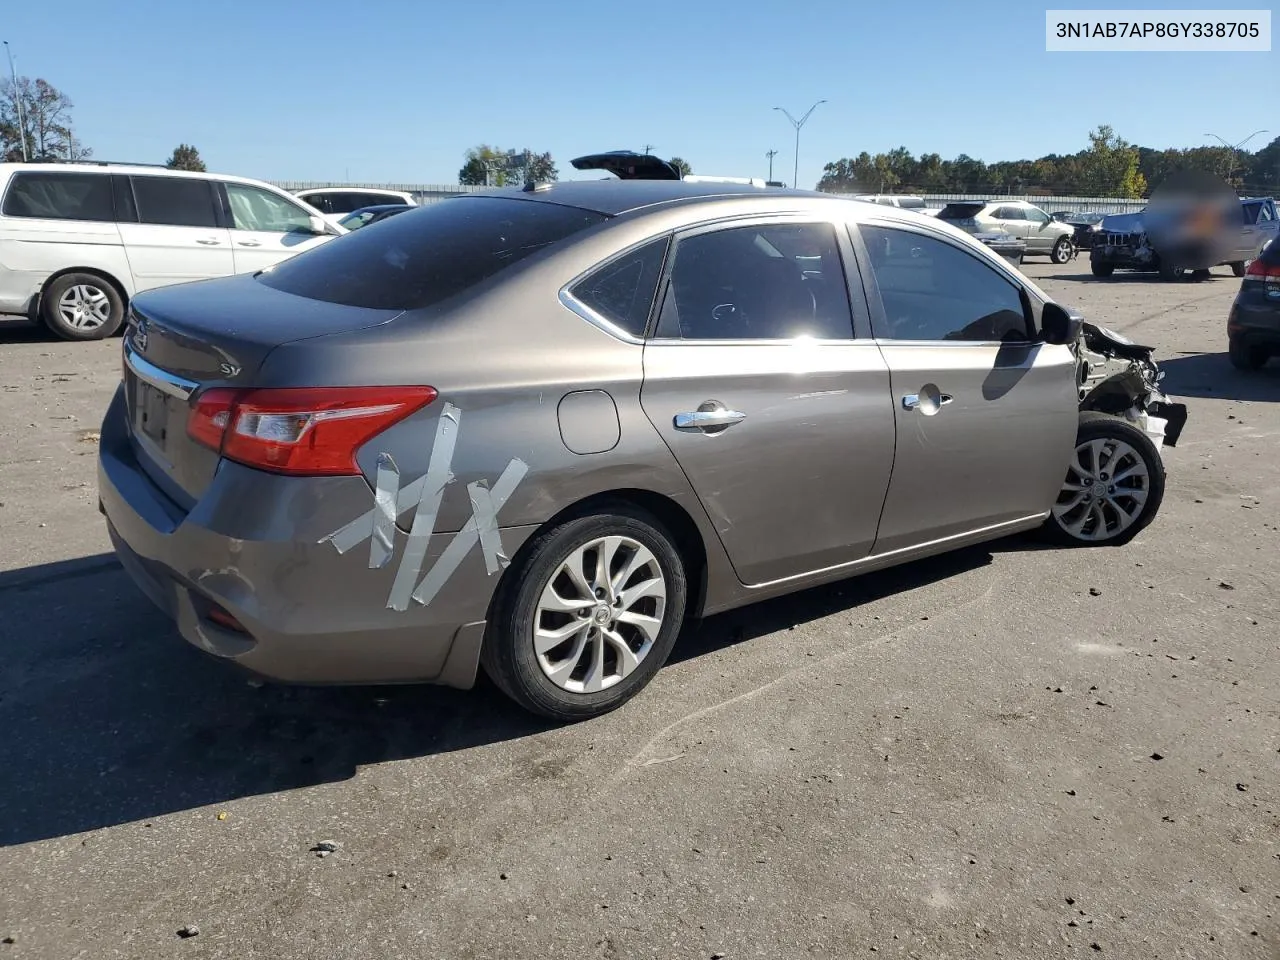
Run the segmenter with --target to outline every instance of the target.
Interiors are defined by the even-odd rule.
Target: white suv
[[[338,223],[344,216],[357,210],[372,206],[405,204],[414,207],[417,203],[410,194],[400,191],[372,188],[324,187],[295,191],[295,195],[321,212],[329,222]]]
[[[100,163],[0,163],[0,313],[26,314],[68,341],[107,338],[121,326],[129,298],[148,288],[260,270],[347,231],[325,222],[316,210],[282,190],[256,180],[154,167]]]

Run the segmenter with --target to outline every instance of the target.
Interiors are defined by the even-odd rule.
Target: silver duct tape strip
[[[392,456],[384,452],[378,455],[375,490],[375,505],[373,513],[370,547],[369,569],[380,569],[388,563],[394,552],[395,527],[397,516],[396,506],[400,480],[399,470]]]
[[[388,597],[387,607],[399,611],[407,610],[413,586],[421,569],[435,524],[445,488],[453,479],[452,459],[459,430],[461,411],[456,406],[447,403],[439,419],[423,487],[403,555]]]
[[[431,602],[480,539],[478,519],[474,514],[449,544],[411,596],[414,601],[425,606]],[[528,464],[518,459],[512,459],[489,493],[493,517],[502,508],[528,472]],[[500,536],[497,540],[498,553],[501,552]]]
[[[332,543],[341,555],[357,546],[373,534],[376,508],[366,512],[320,541]],[[401,489],[397,495],[395,508],[397,517],[416,505],[421,498],[427,479],[425,474]]]
[[[483,553],[487,573],[491,575],[508,566],[509,561],[504,553],[492,495],[485,480],[469,484],[468,489],[473,516],[476,522],[478,539]]]

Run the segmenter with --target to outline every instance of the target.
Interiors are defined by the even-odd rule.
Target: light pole
[[[798,187],[798,164],[800,133],[802,127],[817,107],[828,101],[824,99],[816,102],[809,109],[799,120],[795,119],[789,111],[781,107],[773,107],[774,110],[782,112],[793,125],[796,132],[795,163],[793,177],[793,188]]]
[[[1241,141],[1233,145],[1219,135],[1212,133],[1204,133],[1205,136],[1212,137],[1220,141],[1227,149],[1231,151],[1231,166],[1228,171],[1227,178],[1229,181],[1235,167],[1239,149],[1246,143],[1254,137],[1260,134],[1270,132],[1264,129],[1256,131]]]
[[[775,156],[777,155],[779,151],[775,149],[769,149],[765,154],[769,161],[769,171],[768,180],[772,182],[773,180],[773,165]]]
[[[18,124],[18,132],[21,145],[23,162],[28,162],[25,124],[20,91],[18,87],[14,61],[8,41],[3,41],[11,71],[11,78],[13,86],[13,93]]]

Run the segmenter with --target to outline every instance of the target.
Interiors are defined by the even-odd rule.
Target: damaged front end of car
[[[1187,420],[1187,407],[1170,399],[1161,389],[1160,382],[1164,376],[1153,359],[1154,348],[1139,344],[1116,332],[1085,321],[1073,349],[1077,359],[1077,384],[1080,410],[1100,412],[1125,418],[1147,434],[1157,446],[1175,447]]]

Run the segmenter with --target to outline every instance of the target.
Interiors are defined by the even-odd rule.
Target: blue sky
[[[1154,147],[1206,144],[1205,130],[1235,141],[1264,125],[1275,129],[1249,143],[1254,150],[1280,133],[1280,119],[1268,108],[1280,86],[1278,53],[1046,53],[1044,11],[1067,3],[923,1],[907,4],[721,2],[626,4],[490,0],[485,4],[318,0],[232,0],[220,5],[62,0],[56,4],[11,3],[0,17],[0,39],[10,41],[20,74],[44,77],[75,100],[75,135],[101,158],[161,162],[179,142],[195,143],[211,170],[262,178],[431,183],[454,182],[466,148],[480,142],[553,152],[563,175],[575,175],[567,160],[582,153],[653,145],[655,154],[683,156],[701,173],[765,176],[767,149],[778,149],[774,175],[791,179],[795,131],[774,105],[799,113],[826,97],[802,131],[800,185],[812,187],[826,161],[903,145],[914,153],[968,154],[990,162],[1081,150],[1091,127],[1108,122],[1127,140]],[[1200,1],[1198,9],[1248,7]],[[1131,0],[1130,9],[1166,8]]]

